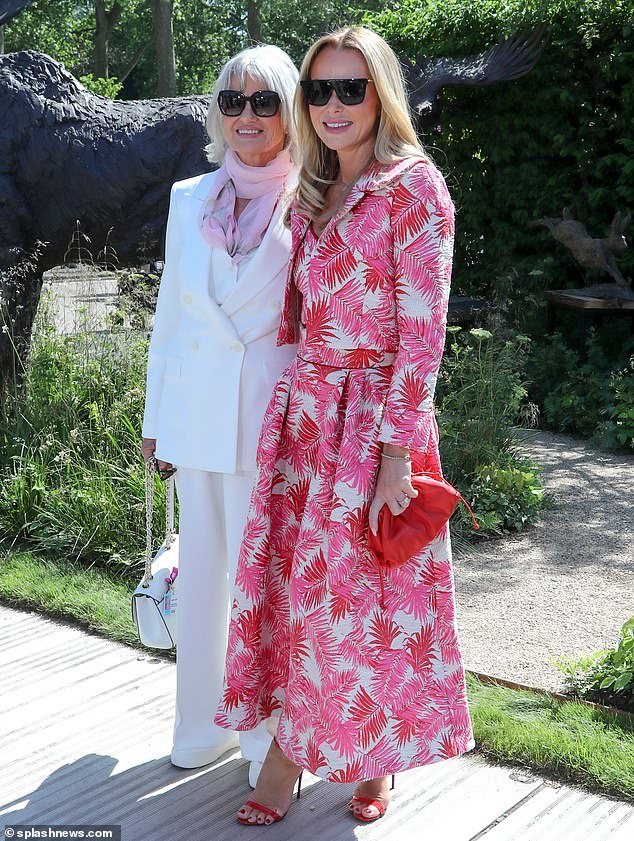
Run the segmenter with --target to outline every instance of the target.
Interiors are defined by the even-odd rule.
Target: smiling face
[[[243,163],[252,166],[264,166],[274,158],[283,149],[285,137],[282,122],[281,107],[273,117],[257,117],[251,109],[251,102],[246,102],[244,111],[237,117],[222,116],[223,134],[228,147],[234,151]],[[258,91],[267,89],[267,85],[247,75],[244,87],[239,86],[236,76],[232,75],[230,81],[230,89],[240,91],[248,96]]]
[[[308,106],[312,125],[317,135],[327,147],[337,152],[342,164],[347,161],[352,169],[355,161],[362,165],[371,157],[377,132],[380,103],[374,84],[370,82],[367,86],[363,102],[357,105],[343,105],[333,90],[328,102],[322,106]],[[310,71],[310,79],[338,79],[371,78],[367,63],[362,53],[355,49],[326,47],[318,53],[312,64]]]

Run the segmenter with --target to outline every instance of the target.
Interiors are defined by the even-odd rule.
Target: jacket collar
[[[391,164],[382,164],[376,161],[371,164],[361,175],[352,187],[341,208],[329,222],[327,228],[347,213],[367,194],[381,191],[391,184],[404,172],[410,169],[424,158],[411,156]],[[295,243],[301,241],[310,223],[310,218],[300,213],[294,213],[292,217],[293,225],[293,239]]]
[[[211,171],[213,172],[206,173],[194,180],[188,192],[190,196],[198,200],[203,201],[206,199],[211,189],[213,182],[217,176],[217,170]]]
[[[409,170],[423,158],[421,157],[409,157],[390,164],[382,164],[376,161],[369,166],[361,175],[352,188],[349,195],[355,192],[370,193],[382,190],[397,179],[403,172]]]
[[[221,307],[227,315],[232,316],[242,307],[251,303],[256,296],[275,280],[288,264],[290,243],[288,233],[283,222],[283,203],[279,202],[274,212],[261,243],[255,251],[250,261],[244,268],[236,285],[226,298]]]

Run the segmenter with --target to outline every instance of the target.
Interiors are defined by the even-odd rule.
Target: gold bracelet
[[[385,453],[381,453],[381,457],[390,460],[400,460],[404,461],[411,462],[411,457],[409,454],[404,456],[392,456]]]

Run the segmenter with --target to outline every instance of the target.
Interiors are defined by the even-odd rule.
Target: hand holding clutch
[[[379,562],[388,567],[398,567],[405,563],[433,540],[439,533],[452,514],[462,495],[446,480],[426,474],[413,474],[411,478],[412,485],[419,493],[398,516],[394,516],[385,504],[379,513],[377,534],[368,531],[369,543]]]
[[[411,481],[418,494],[398,516],[393,516],[388,507],[384,505],[379,513],[377,535],[368,530],[368,542],[378,561],[382,577],[384,568],[396,568],[402,566],[436,538],[451,516],[458,502],[462,500],[470,512],[476,529],[478,525],[470,508],[462,497],[459,491],[443,478],[421,473],[412,475]]]

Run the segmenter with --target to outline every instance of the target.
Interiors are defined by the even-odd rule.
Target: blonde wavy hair
[[[363,27],[346,27],[324,35],[307,51],[300,72],[300,81],[310,79],[312,63],[324,48],[357,49],[364,57],[377,92],[380,105],[379,123],[374,148],[374,156],[381,164],[390,164],[412,156],[427,157],[418,139],[410,116],[402,71],[396,55],[384,39],[370,29]],[[296,194],[296,205],[298,210],[314,220],[324,209],[323,193],[326,186],[336,180],[339,170],[338,155],[323,143],[315,132],[310,117],[309,107],[299,86],[293,100],[299,145],[302,152],[302,161]]]

